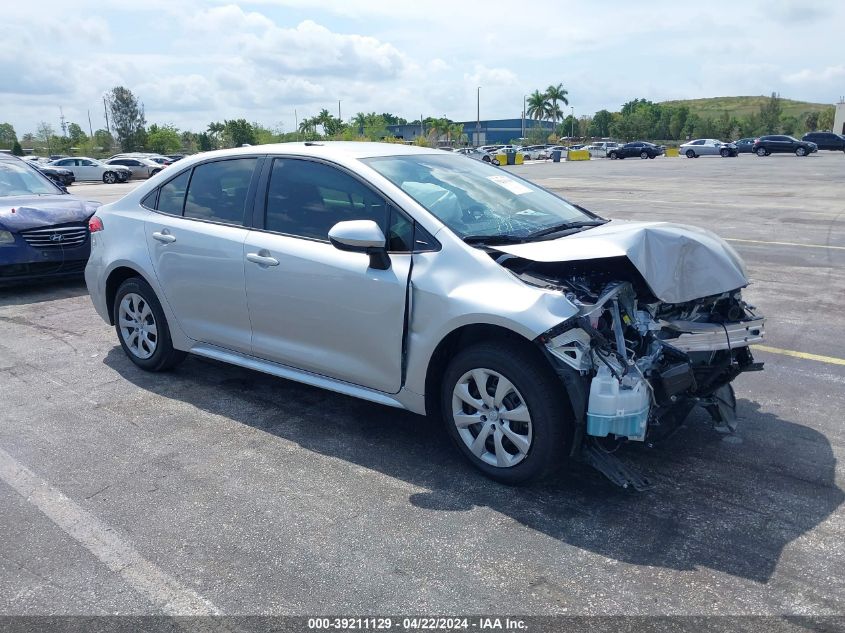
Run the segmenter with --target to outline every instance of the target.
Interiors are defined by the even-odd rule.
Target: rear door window
[[[257,161],[255,158],[242,158],[201,164],[195,167],[189,183],[184,208],[184,217],[230,224],[243,225],[246,200]]]
[[[168,214],[181,216],[183,211],[185,194],[191,171],[187,170],[161,187],[159,194],[158,203],[155,210]]]

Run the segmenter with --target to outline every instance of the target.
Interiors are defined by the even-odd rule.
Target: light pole
[[[575,122],[574,115],[574,106],[572,106],[571,109],[571,130],[570,138],[571,140],[574,136],[574,120]]]
[[[524,140],[526,129],[525,131],[526,122],[525,117],[526,119],[526,100],[527,96],[525,94],[523,98],[522,122],[522,137]]]
[[[477,88],[477,113],[476,136],[475,145],[477,148],[480,144],[480,135],[481,131],[480,120],[480,85]]]

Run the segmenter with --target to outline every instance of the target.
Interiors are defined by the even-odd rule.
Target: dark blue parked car
[[[70,195],[33,167],[13,156],[0,154],[0,285],[49,278],[79,276],[83,273],[90,251],[89,219],[100,204],[86,201]]]

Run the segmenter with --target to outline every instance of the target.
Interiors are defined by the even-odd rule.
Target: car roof
[[[260,145],[212,151],[194,155],[203,159],[216,157],[244,155],[267,154],[291,154],[321,156],[327,158],[334,157],[340,157],[357,159],[375,157],[434,154],[441,155],[443,151],[436,148],[427,148],[395,143],[332,141],[321,141],[319,142],[296,142]]]

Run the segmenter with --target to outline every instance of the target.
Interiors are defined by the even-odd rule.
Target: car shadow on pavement
[[[103,361],[136,386],[163,397],[177,400],[296,443],[307,449],[383,473],[427,490],[409,495],[408,503],[431,512],[462,512],[481,505],[570,545],[627,563],[681,570],[703,567],[764,583],[771,577],[786,545],[819,525],[841,505],[845,496],[835,482],[835,459],[829,441],[823,434],[765,411],[757,402],[739,399],[740,427],[736,435],[722,436],[713,430],[704,411],[695,410],[679,433],[656,447],[633,446],[623,450],[624,460],[650,476],[655,488],[641,493],[616,488],[588,466],[570,464],[548,482],[513,489],[485,479],[460,457],[439,425],[423,417],[213,361],[192,357],[170,374],[148,374],[136,368],[116,346]]]
[[[0,285],[0,307],[16,305],[34,304],[46,301],[53,301],[80,296],[88,293],[84,280],[80,277],[71,279],[48,281],[42,281],[19,283],[12,285]]]

